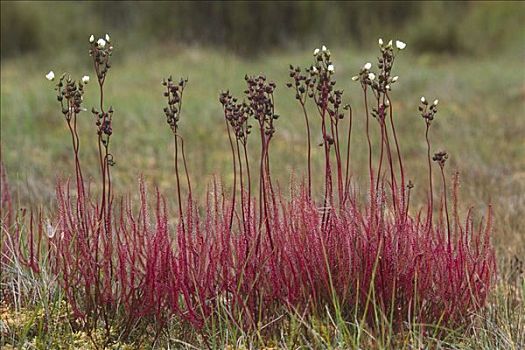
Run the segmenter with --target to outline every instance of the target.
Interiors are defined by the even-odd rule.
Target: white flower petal
[[[396,82],[397,81],[399,77],[398,76],[394,76],[392,79],[392,82]]]
[[[379,38],[378,41],[379,46],[382,46],[384,43],[382,38]]]
[[[425,103],[426,101],[425,97],[423,95],[420,100],[422,103]]]
[[[370,72],[368,75],[368,78],[373,81],[375,78],[376,77],[374,73]]]
[[[396,40],[396,47],[400,50],[402,50],[406,47],[406,43],[403,42],[399,40]]]
[[[438,98],[437,100],[436,98],[433,103],[434,106],[437,106],[439,102]]]
[[[45,76],[47,80],[52,81],[54,80],[55,76],[54,72],[53,71],[49,71]]]
[[[324,52],[328,51],[327,50],[327,47],[324,45],[323,45],[321,50]]]
[[[89,42],[92,43],[93,43],[95,39],[94,36],[95,35],[91,35],[89,38]]]
[[[99,38],[97,41],[97,45],[102,48],[104,48],[106,44],[106,42],[103,38]]]
[[[357,76],[353,76],[352,79],[354,81],[358,81],[359,80],[359,76],[355,75]]]
[[[335,69],[333,64],[329,64],[331,65],[328,65],[327,70],[330,72],[334,72],[334,68]]]
[[[314,55],[316,55],[320,52],[319,48],[316,48],[314,51]]]
[[[367,62],[363,67],[364,70],[368,70],[371,69],[372,65],[370,62]]]
[[[105,36],[105,40],[108,42],[110,42],[110,38],[109,34],[106,33]]]
[[[86,84],[89,82],[90,78],[88,75],[84,75],[81,80],[82,80],[83,83]]]

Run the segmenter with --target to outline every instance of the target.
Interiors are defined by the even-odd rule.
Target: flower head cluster
[[[438,151],[440,152],[435,153],[432,159],[439,164],[440,167],[443,168],[447,159],[448,159],[448,155],[447,152],[443,151]]]
[[[420,100],[420,104],[418,108],[421,114],[421,116],[425,121],[428,124],[430,124],[434,118],[438,110],[437,107],[439,100],[435,99],[432,104],[429,104],[429,103],[423,95]]]
[[[107,73],[111,66],[110,62],[110,58],[113,51],[113,47],[110,43],[110,36],[107,34],[105,34],[104,38],[95,39],[94,34],[89,37],[90,47],[89,53],[93,58],[95,66],[95,69],[99,83],[103,83],[105,79]]]
[[[290,71],[289,75],[293,82],[286,83],[289,88],[295,88],[296,94],[296,98],[303,106],[306,101],[307,97],[313,99],[316,104],[321,111],[326,110],[331,117],[338,119],[343,118],[343,113],[339,113],[342,102],[342,95],[343,91],[334,89],[336,82],[334,75],[335,70],[334,65],[331,60],[331,52],[323,45],[321,49],[314,49],[314,63],[311,67],[306,69],[304,74],[301,68],[290,65]]]
[[[97,118],[96,124],[97,128],[97,134],[100,136],[105,136],[105,138],[102,138],[101,141],[104,146],[107,146],[109,142],[109,137],[113,134],[112,125],[112,119],[114,111],[112,105],[107,111],[98,111],[94,106],[91,111],[93,115]]]
[[[220,94],[219,100],[223,107],[225,117],[227,121],[234,131],[236,137],[242,144],[246,144],[248,135],[251,133],[252,126],[248,124],[248,119],[250,114],[249,110],[250,108],[246,102],[238,102],[237,98],[233,97],[229,91],[225,91]]]
[[[57,99],[60,103],[62,108],[62,111],[67,121],[71,120],[74,116],[83,110],[81,107],[83,101],[84,89],[83,79],[78,82],[72,79],[70,75],[66,74],[63,74],[56,85]],[[51,70],[46,77],[49,80],[54,79],[54,74]]]
[[[290,65],[290,70],[289,75],[293,82],[289,82],[285,85],[290,88],[294,88],[296,93],[295,97],[301,104],[305,103],[308,96],[313,98],[313,90],[316,77],[314,77],[318,74],[317,68],[313,67],[312,68],[309,75],[304,74],[303,73],[301,68]]]
[[[171,76],[168,78],[163,80],[162,85],[166,87],[166,92],[165,90],[164,95],[167,99],[168,105],[164,108],[164,112],[166,116],[167,123],[175,134],[177,133],[178,123],[180,116],[182,104],[182,100],[183,92],[189,79],[180,79],[178,83],[174,82]]]
[[[258,121],[260,127],[264,134],[270,137],[274,134],[275,130],[273,123],[279,116],[275,114],[273,93],[276,87],[275,82],[268,82],[264,75],[254,76],[245,75],[245,80],[247,84],[247,88],[244,92],[247,97],[247,107],[248,105],[247,113]]]
[[[393,84],[397,82],[399,77],[391,75],[395,57],[393,41],[391,39],[386,45],[381,37],[378,41],[381,54],[378,58],[378,64],[379,72],[375,73],[371,71],[372,65],[370,62],[366,63],[361,69],[358,75],[351,78],[355,81],[360,81],[363,86],[370,86],[378,93],[385,93],[391,90]],[[403,42],[396,39],[395,46],[398,51],[403,50],[407,45]]]

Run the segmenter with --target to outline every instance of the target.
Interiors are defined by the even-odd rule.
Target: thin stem
[[[178,144],[177,135],[175,132],[174,134],[175,151],[174,158],[175,171],[176,177],[177,189],[177,193],[179,205],[179,216],[181,221],[183,232],[185,231],[184,221],[181,196],[180,183],[178,164]]]
[[[184,142],[183,138],[179,135],[177,135],[177,136],[181,143],[181,152],[183,160],[183,163],[185,171],[186,179],[188,188],[188,192],[190,201],[192,200],[192,190],[191,183],[189,175],[189,173],[186,161],[184,146]]]
[[[364,99],[366,118],[366,131],[368,147],[369,153],[368,151],[369,159],[369,173],[371,186],[371,190],[373,190],[373,178],[374,178],[372,166],[372,149],[369,130],[369,111],[368,106],[367,91],[366,84],[364,87],[363,85]]]
[[[248,215],[250,218],[251,212],[251,179],[249,163],[247,152],[247,147],[246,142],[243,142],[243,146],[245,162],[246,163],[247,175],[248,201]]]
[[[445,209],[447,224],[447,235],[449,248],[450,248],[451,240],[451,233],[449,216],[447,200],[447,193],[446,180],[444,172],[444,166],[440,166],[443,184],[443,192]]]
[[[243,182],[243,174],[242,167],[241,154],[238,140],[236,140],[236,144],[237,154],[239,165],[239,174],[240,184],[241,204],[241,208],[242,220],[243,228],[246,235],[246,221],[244,209],[245,209],[244,189]]]
[[[387,91],[386,93],[386,97],[389,104],[389,112],[390,122],[393,134],[397,152],[399,165],[400,167],[401,181],[401,185],[403,196],[403,202],[404,200],[405,177],[404,171],[404,168],[398,140],[395,128],[395,125],[393,121],[393,105],[390,97]]]
[[[426,130],[425,135],[427,146],[427,159],[428,163],[429,179],[429,186],[430,196],[429,200],[430,204],[429,211],[429,218],[430,222],[432,221],[433,207],[433,190],[432,177],[431,156],[431,150],[429,136],[429,132],[430,124],[427,120],[426,126]]]
[[[230,143],[232,155],[232,159],[234,175],[233,185],[232,202],[232,206],[230,214],[229,226],[229,230],[231,230],[233,221],[233,216],[235,207],[236,187],[236,180],[237,176],[236,163],[235,152],[232,139],[229,125],[227,119],[225,119],[226,126]]]
[[[351,140],[352,124],[352,108],[348,105],[349,111],[349,125],[348,130],[347,151],[346,167],[345,178],[345,200],[343,201],[343,205],[346,200],[348,196],[349,189],[350,163]]]
[[[311,175],[311,139],[309,121],[306,108],[305,105],[305,101],[301,100],[300,101],[305,119],[305,121],[307,132],[307,157],[308,165],[307,163],[308,169],[307,167],[308,177],[308,197],[311,198],[311,186],[312,182]]]

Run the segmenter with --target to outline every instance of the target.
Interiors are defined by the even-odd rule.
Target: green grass
[[[522,52],[505,52],[492,57],[413,56],[408,48],[399,55],[395,74],[401,76],[393,92],[395,118],[409,178],[415,181],[416,204],[422,202],[426,182],[424,124],[417,111],[420,96],[440,99],[440,109],[432,128],[433,149],[446,149],[451,156],[447,172],[460,171],[462,203],[474,205],[480,215],[489,202],[494,206],[495,218],[494,238],[500,269],[500,277],[487,309],[478,315],[471,329],[448,335],[445,340],[433,339],[432,335],[420,336],[417,330],[399,335],[371,334],[357,323],[328,313],[306,321],[298,315],[285,315],[256,334],[244,334],[219,319],[208,335],[218,340],[214,347],[222,348],[239,340],[240,346],[273,346],[293,348],[303,344],[308,348],[387,348],[395,342],[396,347],[422,346],[469,349],[519,349],[525,340],[525,285],[523,273],[512,262],[513,257],[525,257],[525,153],[523,113],[525,105],[525,75]],[[291,174],[303,176],[306,155],[304,120],[291,90],[285,87],[289,63],[305,66],[311,62],[311,52],[272,52],[254,59],[244,60],[225,52],[197,48],[155,47],[139,52],[129,52],[117,46],[114,62],[106,84],[106,104],[114,106],[113,154],[117,164],[113,171],[117,194],[136,193],[138,175],[143,174],[147,182],[158,185],[164,193],[174,192],[174,182],[171,135],[163,114],[162,78],[169,75],[189,77],[180,125],[185,144],[192,181],[199,196],[203,195],[212,176],[220,176],[228,187],[231,182],[231,161],[218,94],[225,88],[240,96],[244,88],[244,75],[263,73],[277,82],[276,106],[279,116],[271,153],[274,177],[285,191]],[[50,60],[28,57],[3,61],[1,67],[1,154],[21,206],[53,208],[55,177],[72,175],[69,138],[51,83],[43,77],[51,68],[58,75],[65,70],[77,77],[92,73],[88,54],[66,52]],[[350,80],[366,61],[374,62],[375,52],[363,53],[340,47],[332,49],[339,86],[345,90],[344,101],[352,104],[357,130],[353,135],[354,174],[357,182],[365,175],[366,147],[362,132],[364,116],[359,86]],[[68,344],[68,327],[55,325],[52,332],[44,332],[35,326],[34,317],[54,319],[59,306],[35,299],[20,311],[33,314],[15,327],[8,328],[4,341],[18,345],[37,339]],[[95,129],[93,117],[87,111],[81,115],[81,157],[89,175],[96,177]],[[175,323],[162,339],[176,345],[177,336],[199,347],[205,346],[201,337]],[[90,83],[84,106],[89,109],[96,104],[97,85]],[[321,150],[314,149],[314,164],[322,164]],[[316,144],[321,135],[315,132],[313,140]],[[313,179],[320,183],[321,174]]]

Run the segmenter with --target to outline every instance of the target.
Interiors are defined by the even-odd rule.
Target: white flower
[[[54,80],[55,76],[54,72],[52,71],[48,71],[50,72],[45,75],[45,76],[47,80],[52,81]]]
[[[316,48],[314,51],[314,55],[316,55],[320,52],[319,48]]]
[[[435,99],[433,103],[434,106],[437,106],[439,101],[438,99]]]
[[[106,32],[105,37],[106,42],[110,43],[108,42],[110,42],[110,38],[109,33],[108,35]]]
[[[390,85],[388,84],[384,87],[388,90],[390,90]]]
[[[379,38],[378,40],[379,46],[382,46],[383,44],[384,43],[382,38]]]
[[[392,82],[396,82],[397,81],[399,77],[398,76],[394,76],[392,79]]]
[[[368,78],[373,81],[375,78],[375,74],[371,72],[371,73],[368,74]]]
[[[352,79],[354,81],[358,81],[359,80],[359,76],[355,75],[357,76],[353,76]]]
[[[372,65],[370,62],[367,62],[363,67],[364,70],[368,70],[371,69]]]
[[[89,82],[90,78],[88,75],[84,75],[81,80],[82,80],[83,83],[86,84]]]
[[[94,36],[95,35],[91,35],[89,38],[89,42],[92,43],[93,43],[95,39]]]
[[[318,71],[316,67],[314,66],[312,66],[311,71],[313,74],[317,74]]]
[[[334,66],[335,65],[331,64],[329,66],[328,64],[327,70],[330,72],[334,72]]]
[[[97,42],[97,45],[102,48],[104,48],[106,44],[106,42],[103,38],[99,38]]]
[[[387,46],[388,47],[392,47],[393,43],[393,42],[394,41],[390,40]]]
[[[406,43],[403,42],[399,40],[396,40],[396,47],[400,50],[402,50],[406,47]]]
[[[321,50],[323,51],[321,52],[326,52],[327,51],[327,47],[324,45],[323,45]]]
[[[424,96],[422,96],[420,100],[422,104],[423,103],[426,103],[426,100]]]

